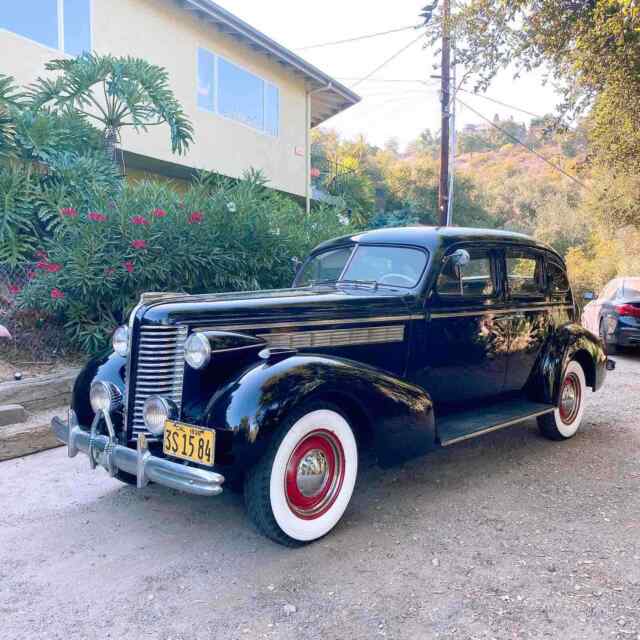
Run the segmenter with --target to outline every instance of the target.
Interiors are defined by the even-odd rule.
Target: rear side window
[[[437,280],[436,289],[438,294],[448,296],[475,297],[490,297],[496,292],[492,270],[492,262],[491,253],[486,249],[466,248],[470,255],[469,263],[456,268],[452,260],[447,260]]]
[[[508,249],[505,256],[509,291],[512,296],[521,296],[540,295],[544,293],[543,280],[541,276],[541,257],[537,254],[527,249]]]
[[[549,260],[546,265],[548,288],[549,292],[553,294],[567,293],[570,287],[568,279],[564,269],[556,263]]]

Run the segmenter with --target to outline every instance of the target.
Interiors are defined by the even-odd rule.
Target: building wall
[[[199,169],[206,169],[239,178],[245,170],[251,167],[262,169],[273,188],[304,196],[306,171],[305,156],[296,154],[305,148],[306,108],[306,93],[304,81],[286,72],[275,62],[238,43],[182,9],[170,0],[92,0],[93,48],[97,53],[135,56],[167,68],[175,95],[193,122],[195,142],[187,154],[182,156],[172,154],[167,126],[152,127],[146,132],[124,131],[123,148],[138,154]],[[280,93],[279,135],[274,137],[197,107],[197,51],[200,46],[228,59],[278,86]],[[0,29],[0,72],[15,76],[19,83],[25,84],[44,74],[44,63],[60,53],[4,30]]]

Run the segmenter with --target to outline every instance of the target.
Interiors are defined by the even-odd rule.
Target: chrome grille
[[[134,402],[130,410],[133,414],[128,421],[132,436],[135,440],[139,433],[145,433],[150,439],[154,439],[144,426],[143,415],[144,402],[149,396],[160,395],[171,400],[181,409],[184,374],[184,346],[189,328],[185,326],[142,326],[137,351],[135,355],[137,364],[135,378],[127,390],[134,393]]]

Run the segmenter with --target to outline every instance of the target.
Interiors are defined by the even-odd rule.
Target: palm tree
[[[100,124],[103,131],[107,151],[115,162],[121,130],[125,127],[146,131],[148,127],[166,124],[170,129],[172,152],[184,154],[193,140],[193,127],[170,87],[168,73],[164,68],[138,58],[86,53],[74,59],[55,59],[46,64],[46,69],[60,74],[53,80],[40,78],[30,87],[29,96],[34,108],[49,107],[63,111],[75,112]]]

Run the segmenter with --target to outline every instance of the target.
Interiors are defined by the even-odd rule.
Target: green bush
[[[114,327],[122,322],[143,291],[213,292],[289,286],[293,276],[293,257],[303,257],[316,243],[351,231],[334,209],[320,207],[308,215],[289,197],[266,188],[260,175],[253,172],[240,181],[222,180],[209,174],[201,174],[183,194],[179,193],[169,185],[148,181],[125,185],[117,194],[86,204],[79,190],[70,194],[67,202],[60,202],[51,239],[46,242],[26,285],[17,295],[18,306],[48,312],[64,325],[72,342],[86,352],[95,353],[104,348]]]

